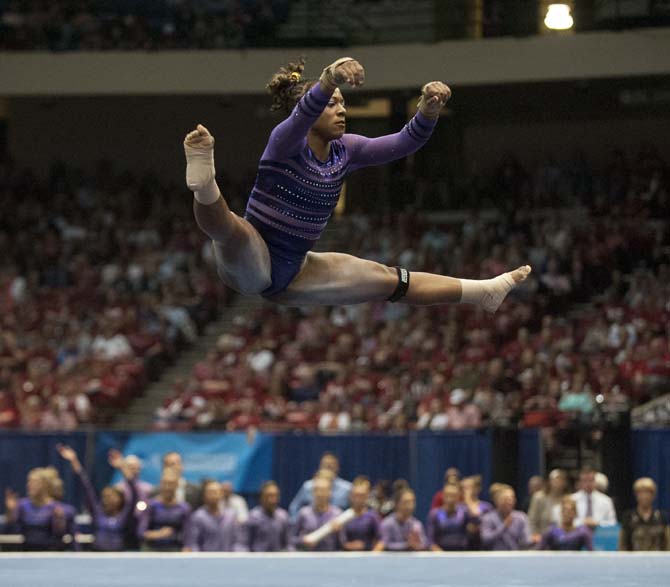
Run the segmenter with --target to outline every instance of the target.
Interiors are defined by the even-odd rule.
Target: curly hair
[[[297,62],[291,62],[287,65],[280,68],[272,77],[266,87],[267,90],[272,97],[272,102],[271,111],[276,111],[280,110],[286,113],[290,113],[300,99],[318,80],[306,80],[302,78],[305,65],[305,57],[301,56]]]

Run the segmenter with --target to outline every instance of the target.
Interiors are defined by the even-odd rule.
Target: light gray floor
[[[0,555],[0,586],[5,587],[326,587],[358,586],[363,587],[590,587],[670,587],[670,554],[657,554],[628,556],[616,554],[559,554],[528,555],[463,555],[436,556],[426,555],[308,556],[215,557],[131,555],[93,556],[54,555],[43,557],[36,555],[13,556],[8,554]]]

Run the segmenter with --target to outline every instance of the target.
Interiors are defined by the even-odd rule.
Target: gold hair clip
[[[301,75],[299,72],[293,71],[290,76],[291,80],[295,82],[299,82],[301,79]]]

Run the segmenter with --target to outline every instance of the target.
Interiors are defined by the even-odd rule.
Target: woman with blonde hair
[[[62,550],[73,547],[75,531],[73,516],[68,515],[62,504],[53,497],[54,491],[58,492],[55,482],[54,469],[41,467],[30,470],[27,480],[27,497],[21,499],[8,488],[5,493],[5,502],[8,528],[11,532],[23,535],[24,539],[23,550],[29,551],[56,550]],[[68,543],[66,536],[71,537]]]
[[[633,488],[637,503],[637,507],[624,513],[620,533],[619,550],[626,551],[662,551],[670,549],[670,525],[667,514],[653,507],[657,491],[656,483],[649,477],[636,479]]]

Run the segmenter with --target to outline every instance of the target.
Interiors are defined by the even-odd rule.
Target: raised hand
[[[110,449],[108,452],[108,464],[112,467],[116,469],[120,469],[123,465],[123,457],[121,452],[116,449]]]
[[[442,108],[451,97],[451,91],[449,87],[440,81],[433,81],[424,85],[422,89],[422,95],[418,103],[418,107],[422,114],[429,118],[437,118]]]
[[[17,510],[18,506],[19,498],[17,493],[13,491],[9,488],[5,488],[5,509],[8,514],[13,514]]]
[[[363,85],[365,80],[365,72],[363,66],[356,60],[350,57],[345,57],[337,60],[323,70],[320,80],[323,84],[331,88],[338,87],[347,83],[354,87],[358,87]]]
[[[59,454],[62,458],[69,462],[76,474],[81,471],[81,465],[76,452],[70,447],[59,443],[56,447]]]

